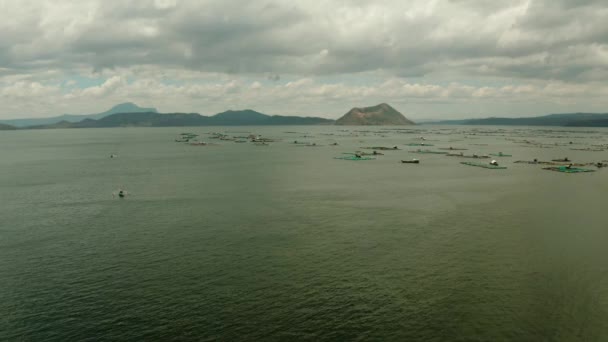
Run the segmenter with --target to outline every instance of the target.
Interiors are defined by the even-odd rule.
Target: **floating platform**
[[[428,154],[440,154],[445,155],[449,153],[447,152],[440,151],[422,150],[419,150],[415,151],[407,151],[410,153]]]
[[[359,154],[361,156],[382,156],[385,154],[378,152],[374,153],[364,152],[360,152],[356,153],[341,153],[347,155],[351,155],[356,156],[354,155]]]
[[[490,169],[507,169],[507,167],[503,166],[492,165],[488,163],[489,164],[484,163],[468,162],[461,162],[461,164],[472,166],[480,167]]]
[[[308,144],[297,144],[294,146],[299,147],[319,147],[324,145],[320,145],[315,143],[310,143]]]
[[[485,155],[471,155],[453,154],[446,154],[447,156],[464,158],[479,159],[486,159],[490,158],[489,156]]]
[[[572,167],[568,168],[567,166],[559,166],[555,167],[546,167],[542,169],[547,170],[565,173],[578,173],[589,172],[593,172],[596,170],[587,169]]]
[[[401,150],[396,146],[392,147],[388,147],[377,146],[373,147],[362,147],[362,149],[380,150]]]
[[[519,160],[521,161],[516,161],[513,163],[519,163],[537,165],[554,165],[565,166],[564,164],[568,162],[563,162],[543,161],[523,161]],[[590,165],[589,163],[585,164],[579,163],[569,163],[567,164],[572,164],[572,166],[585,166]]]
[[[338,157],[334,157],[334,159],[347,160],[359,161],[362,160],[375,160],[375,158],[369,157],[361,157],[359,158],[355,156],[342,156]]]
[[[514,161],[514,163],[529,164],[535,165],[538,164],[550,165],[554,164],[552,162],[540,161],[531,161],[517,160],[519,161]]]
[[[603,149],[598,149],[582,148],[584,149],[571,148],[570,150],[584,151],[593,152],[602,152],[606,150]]]

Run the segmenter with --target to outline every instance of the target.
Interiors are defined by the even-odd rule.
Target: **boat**
[[[512,155],[510,154],[505,154],[501,152],[497,153],[492,153],[488,154],[491,156],[504,157],[512,157]]]
[[[420,161],[416,159],[411,159],[413,160],[401,160],[401,163],[405,163],[418,164],[420,163]]]
[[[130,194],[126,191],[122,189],[118,189],[117,191],[112,193],[113,197],[118,196],[120,198],[125,198],[125,197]]]

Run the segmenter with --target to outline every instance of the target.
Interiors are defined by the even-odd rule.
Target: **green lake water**
[[[608,161],[608,153],[572,150],[608,144],[608,129],[574,129],[417,126],[409,131],[365,127],[304,126],[298,127],[219,127],[38,130],[0,132],[0,341],[237,341],[286,340],[463,341],[608,341],[608,167],[591,173],[567,174],[542,170],[542,165],[514,164],[515,160],[569,158],[575,162]],[[462,165],[463,158],[407,152],[419,148],[405,145],[419,141],[422,135],[432,150],[448,146],[468,148],[463,154],[508,152],[513,158],[495,158],[508,169],[494,170]],[[236,135],[259,134],[280,140],[265,146],[208,139],[207,131]],[[333,159],[366,146],[396,146],[400,148],[366,162]],[[191,131],[218,146],[195,146],[174,142],[179,132]],[[293,145],[294,140],[312,142],[322,146],[308,147]],[[130,193],[124,200],[112,195],[121,187]],[[420,158],[421,164],[401,164],[400,159]],[[545,143],[545,148],[524,144],[523,140]]]

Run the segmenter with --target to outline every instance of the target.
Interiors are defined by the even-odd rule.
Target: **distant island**
[[[144,108],[130,102],[126,102],[114,106],[106,111],[94,114],[78,115],[65,114],[60,116],[45,118],[36,118],[0,120],[0,130],[71,128],[135,127],[225,126],[272,125],[342,125],[361,126],[376,125],[381,126],[404,125],[416,124],[392,107],[385,103],[369,107],[353,108],[337,120],[318,117],[284,116],[280,115],[268,115],[250,109],[240,110],[230,110],[210,116],[206,116],[195,113],[160,113],[154,108]],[[608,127],[608,113],[599,114],[591,113],[569,113],[565,114],[553,114],[535,117],[513,118],[505,118],[495,117],[478,119],[448,120],[429,122],[423,124],[444,125],[479,125],[544,126],[579,127]]]
[[[16,127],[11,125],[5,124],[0,123],[0,130],[15,130],[18,128]]]
[[[535,117],[513,118],[501,118],[497,117],[477,119],[453,120],[436,121],[428,124],[455,125],[494,125],[537,126],[554,126],[577,127],[608,127],[608,113],[566,113],[564,114],[553,114]]]
[[[399,112],[386,103],[383,103],[375,106],[359,108],[354,108],[340,118],[334,123],[337,125],[378,125],[382,126],[397,125],[414,125],[414,123]]]
[[[63,121],[68,122],[79,122],[86,119],[92,119],[96,120],[113,114],[120,113],[154,112],[158,111],[154,108],[142,108],[131,102],[126,102],[114,106],[108,110],[100,113],[76,115],[70,114],[66,114],[59,116],[44,118],[28,118],[22,119],[0,120],[0,123],[6,124],[17,127],[38,126],[55,124]]]

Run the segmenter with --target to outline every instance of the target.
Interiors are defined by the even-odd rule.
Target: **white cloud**
[[[89,87],[82,90],[81,92],[83,97],[93,97],[91,98],[105,96],[117,90],[121,86],[125,85],[125,81],[122,77],[118,76],[113,76],[107,80],[99,86]]]
[[[507,113],[510,109],[502,101],[529,102],[525,114],[540,114],[560,108],[555,105],[566,103],[580,106],[579,110],[601,110],[605,104],[605,80],[608,75],[608,12],[603,0],[517,0],[506,2],[478,0],[406,0],[288,1],[156,0],[113,1],[91,0],[2,0],[0,4],[0,92],[4,106],[0,110],[0,118],[14,115],[13,109],[30,94],[40,97],[27,105],[41,115],[55,114],[70,105],[88,112],[102,109],[113,101],[136,100],[168,110],[208,111],[243,106],[260,106],[270,112],[290,111],[296,113],[313,107],[318,115],[325,104],[330,111],[383,101],[396,101],[413,110],[447,114],[446,103],[452,103],[460,113],[476,108],[479,101],[491,103],[487,108]],[[94,78],[101,83],[97,86],[71,84],[66,81],[79,78]],[[424,109],[414,103],[425,103]]]
[[[59,87],[55,86],[46,86],[38,82],[19,81],[14,83],[0,87],[0,98],[3,98],[8,101],[16,99],[21,100],[32,98],[44,98],[50,96],[59,94]]]

